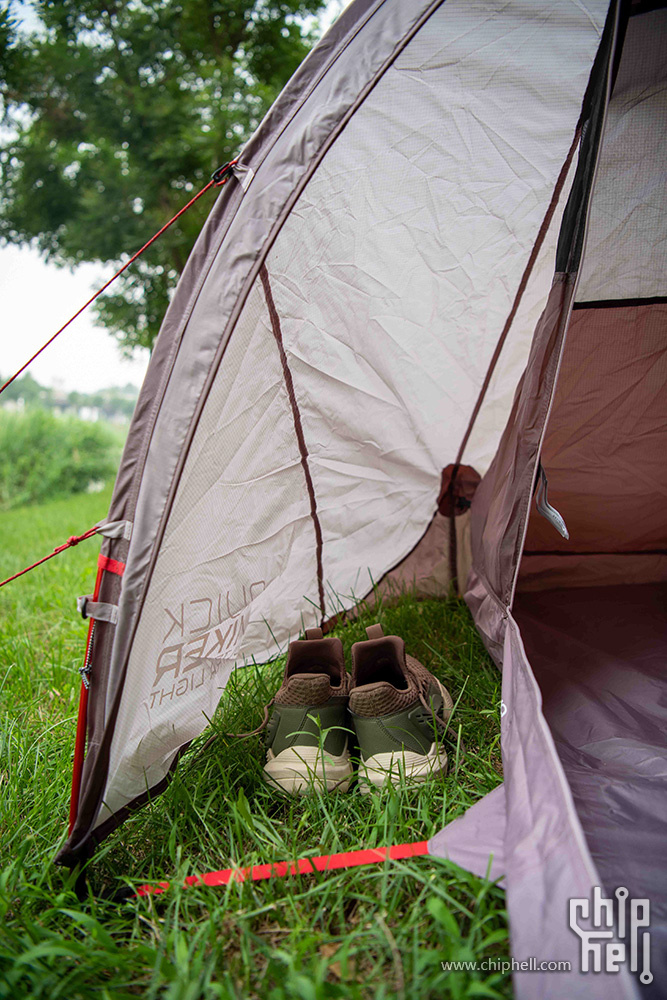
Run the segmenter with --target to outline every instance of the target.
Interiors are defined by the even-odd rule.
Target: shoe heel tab
[[[369,640],[379,639],[384,637],[384,632],[381,624],[377,623],[366,628],[366,633]]]
[[[323,638],[323,630],[317,626],[313,628],[309,628],[305,630],[305,634],[306,640],[314,640]]]

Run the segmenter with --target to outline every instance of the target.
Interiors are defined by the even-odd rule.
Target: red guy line
[[[79,536],[72,536],[63,544],[57,547],[49,554],[10,577],[0,582],[0,587],[2,587],[42,564],[70,547],[74,546],[96,534],[98,530],[97,525]]]
[[[204,194],[213,186],[222,186],[227,181],[227,175],[223,172],[231,170],[237,161],[232,162],[217,170],[212,179],[156,233],[101,287],[92,295],[84,305],[40,347],[38,351],[15,372],[0,388],[1,394],[64,330],[97,298],[148,248]]]

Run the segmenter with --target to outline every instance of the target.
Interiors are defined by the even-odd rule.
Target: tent
[[[646,991],[625,961],[607,975],[516,973],[518,996],[627,997],[657,989],[667,914],[665,861],[667,484],[667,340],[665,175],[667,14],[661,3],[590,0],[355,0],[299,69],[242,152],[195,246],[162,326],[129,434],[108,517],[115,526],[103,543],[98,591],[82,610],[96,621],[87,660],[87,747],[73,828],[58,860],[75,864],[141,804],[164,788],[180,754],[204,728],[233,668],[252,658],[265,662],[304,627],[325,624],[371,590],[409,580],[424,594],[443,594],[457,580],[488,648],[503,670],[502,742],[505,784],[432,839],[430,849],[476,871],[505,875],[514,955],[564,959],[581,968],[581,936],[568,922],[568,901],[625,887],[633,899],[650,898],[653,984]]]

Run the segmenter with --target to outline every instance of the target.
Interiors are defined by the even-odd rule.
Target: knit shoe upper
[[[384,636],[381,626],[376,625],[366,629],[370,640],[354,644],[352,648],[353,671],[349,707],[356,734],[362,762],[373,784],[382,784],[389,770],[398,781],[399,762],[408,776],[421,781],[435,770],[442,771],[446,768],[446,754],[440,743],[453,709],[453,703],[448,691],[420,662],[405,653],[404,640],[397,636]]]
[[[310,785],[347,788],[352,771],[347,744],[350,731],[347,710],[350,679],[345,670],[342,644],[339,638],[323,638],[320,628],[306,631],[307,638],[290,643],[283,681],[274,698],[274,706],[267,725],[265,740],[267,759],[264,769],[267,780],[291,792],[304,791]]]

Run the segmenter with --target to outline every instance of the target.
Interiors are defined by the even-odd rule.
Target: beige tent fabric
[[[176,748],[200,733],[215,710],[230,671],[273,641],[268,622],[278,642],[288,642],[290,624],[275,609],[283,604],[302,610],[306,626],[318,623],[321,616],[316,606],[304,604],[303,593],[318,594],[315,538],[291,408],[263,291],[258,281],[238,323],[215,396],[211,398],[188,457],[181,490],[177,495],[143,612],[142,625],[132,650],[109,768],[109,785],[100,817],[101,823],[147,785],[161,777]]]
[[[446,0],[382,78],[337,141],[293,209],[268,258],[267,263],[305,432],[322,527],[326,586],[335,607],[352,607],[357,596],[412,550],[433,517],[442,468],[455,459],[572,142],[591,63],[578,61],[598,43],[587,15],[571,21],[569,3],[550,6],[548,58],[541,44],[544,10],[540,7],[482,9],[463,0]],[[483,475],[495,451],[552,279],[559,222],[571,177],[570,173],[480,417],[481,429],[467,447],[465,461]],[[539,92],[539,108],[527,120],[524,105],[526,91]],[[561,57],[572,69],[563,80]],[[601,28],[600,9],[591,10]]]
[[[164,776],[179,747],[205,727],[231,669],[251,656],[264,661],[320,614],[317,530],[320,534],[325,615],[349,607],[413,550],[434,517],[442,468],[454,460],[572,141],[607,5],[591,0],[574,12],[568,0],[550,0],[548,4],[480,8],[461,0],[441,4],[382,75],[327,153],[285,220],[266,260],[266,275],[303,434],[316,505],[315,527],[279,351],[263,284],[256,281],[235,328],[194,434],[144,601],[118,706],[108,700],[106,718],[118,712],[98,826]],[[215,330],[221,302],[216,260],[192,311],[154,445],[162,447],[175,435],[178,386],[190,355],[188,384],[204,363],[190,342]],[[538,312],[556,236],[552,226],[526,304],[517,351],[526,351],[528,319]],[[419,572],[431,592],[447,587],[446,567],[436,551]],[[258,165],[238,212],[272,198]],[[139,496],[140,529],[129,550],[127,578],[145,536],[149,508]],[[153,450],[146,479],[153,489],[161,473]],[[136,605],[121,601],[119,635]],[[527,92],[539,102],[532,116],[524,113]],[[510,382],[498,389],[508,406]],[[549,25],[549,48],[544,48],[545,17]]]

